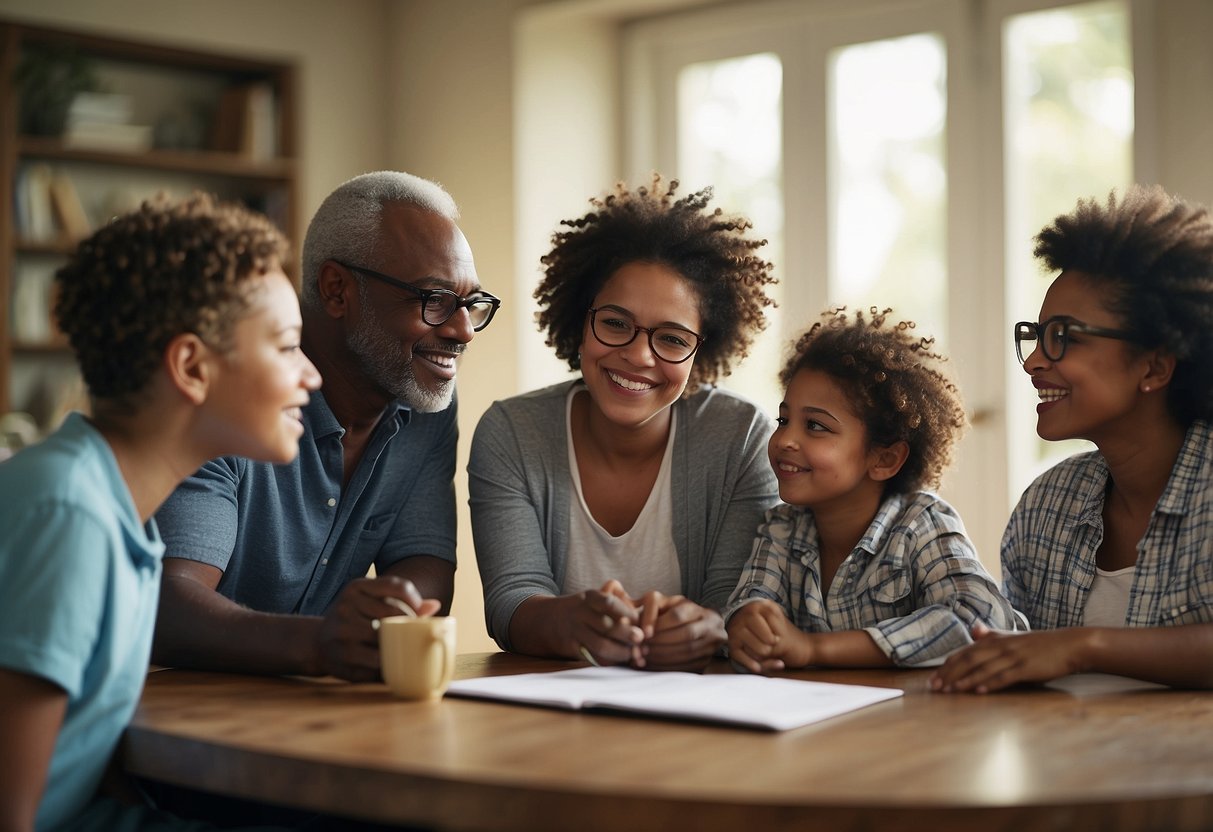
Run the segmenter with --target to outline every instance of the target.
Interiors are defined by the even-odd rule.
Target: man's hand
[[[357,579],[347,585],[324,617],[319,634],[319,663],[322,673],[357,682],[375,681],[381,679],[377,633],[372,622],[380,618],[401,614],[400,604],[406,604],[420,616],[437,613],[441,605],[437,599],[422,599],[412,582],[393,576]]]

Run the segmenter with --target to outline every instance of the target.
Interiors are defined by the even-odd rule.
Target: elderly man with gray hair
[[[453,488],[457,435],[454,389],[457,362],[475,333],[489,324],[500,302],[480,287],[470,248],[458,224],[454,200],[437,184],[402,172],[367,173],[343,184],[324,200],[309,226],[303,249],[302,311],[304,323],[301,348],[327,381],[301,414],[305,430],[295,462],[278,467],[233,456],[210,461],[177,489],[156,516],[167,549],[152,661],[179,667],[273,674],[332,675],[356,682],[380,676],[374,619],[397,613],[404,603],[420,614],[446,613],[452,597],[455,562],[456,514]]]

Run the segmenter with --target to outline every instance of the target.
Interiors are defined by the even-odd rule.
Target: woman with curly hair
[[[1039,682],[1078,672],[1107,672],[1182,687],[1213,688],[1213,222],[1206,208],[1181,201],[1158,187],[1135,186],[1103,203],[1082,199],[1071,214],[1059,216],[1037,236],[1035,254],[1050,271],[1060,272],[1048,289],[1037,322],[1020,322],[1013,327],[1016,350],[1038,393],[1037,432],[1044,440],[1087,439],[1097,448],[1065,460],[1044,473],[1026,490],[1012,515],[1002,541],[1001,553],[1006,593],[1038,632],[1012,639],[982,629],[975,645],[950,659],[933,680],[937,690],[987,692],[1019,682]]]
[[[871,317],[831,310],[800,339],[780,378],[786,390],[768,452],[783,504],[769,510],[754,542],[753,553],[725,611],[730,657],[739,668],[764,673],[808,666],[911,666],[934,660],[970,643],[973,625],[1016,628],[1022,624],[979,560],[956,511],[928,488],[937,488],[967,419],[957,389],[938,368],[943,358],[932,351],[933,341],[912,336],[913,322],[885,324],[890,310],[870,309]]]
[[[164,548],[152,514],[182,479],[212,457],[235,453],[284,464],[295,457],[303,430],[300,408],[321,382],[317,370],[300,351],[301,315],[294,287],[282,269],[288,243],[264,216],[198,196],[182,202],[155,201],[115,219],[82,243],[56,276],[56,319],[70,342],[88,389],[91,415],[72,413],[55,433],[0,466],[0,701],[0,829],[187,829],[163,813],[98,796],[103,774],[140,697],[149,662]]]
[[[748,237],[749,221],[709,209],[710,188],[680,198],[656,176],[651,186],[631,190],[622,185],[554,236],[544,278],[535,293],[548,343],[580,378],[494,404],[476,427],[468,469],[472,523],[490,633],[506,651],[659,669],[702,669],[726,639],[719,610],[736,581],[754,530],[775,497],[775,481],[761,454],[771,423],[752,403],[711,385],[744,356],[763,323],[772,266],[754,252],[766,242]]]

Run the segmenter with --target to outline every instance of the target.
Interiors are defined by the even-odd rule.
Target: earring
[[[1143,392],[1150,392],[1151,390],[1151,386],[1147,384],[1143,386]]]

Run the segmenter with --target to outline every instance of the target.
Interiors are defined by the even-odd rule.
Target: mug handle
[[[454,656],[450,655],[450,649],[447,642],[447,638],[443,637],[435,637],[434,639],[440,646],[442,650],[442,677],[438,687],[444,691],[452,680],[454,667]]]

